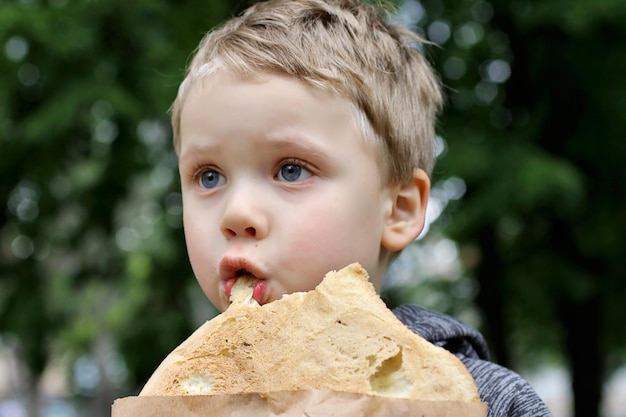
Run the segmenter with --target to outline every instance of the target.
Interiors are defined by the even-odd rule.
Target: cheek
[[[341,233],[332,223],[324,220],[327,216],[319,213],[315,215],[314,220],[304,222],[298,227],[294,229],[290,239],[289,248],[304,256],[318,253],[322,253],[328,250],[329,246],[334,246],[339,239],[337,239],[337,234]]]
[[[185,229],[185,238],[188,256],[195,275],[202,288],[206,290],[208,283],[204,282],[210,274],[208,273],[213,269],[212,255],[213,247],[208,233],[201,228],[196,226],[193,222],[186,222]]]
[[[294,252],[301,262],[312,262],[318,264],[324,274],[331,269],[341,268],[355,261],[366,263],[373,259],[377,259],[380,246],[380,230],[378,217],[374,214],[375,210],[365,210],[361,207],[355,207],[344,202],[338,202],[338,204],[329,206],[311,213],[292,230],[289,246],[289,250]]]
[[[195,259],[200,256],[202,252],[200,249],[202,245],[200,237],[201,235],[195,226],[195,222],[193,221],[193,217],[186,213],[183,220],[185,241],[188,255],[193,265]]]
[[[201,250],[202,244],[199,243],[197,237],[192,235],[191,236],[187,235],[186,240],[187,250],[189,259],[194,270],[195,271],[197,267],[203,264],[202,260],[203,256],[203,251]]]
[[[186,242],[188,257],[195,275],[200,284],[204,288],[203,278],[205,275],[205,270],[207,266],[205,258],[205,252],[201,249],[203,246],[201,242],[199,242],[198,236],[193,234],[186,234]]]
[[[188,256],[195,278],[204,294],[215,307],[222,311],[228,307],[224,304],[219,292],[219,285],[217,285],[219,281],[216,277],[217,264],[215,258],[212,248],[205,235],[195,232],[186,234],[186,241]]]

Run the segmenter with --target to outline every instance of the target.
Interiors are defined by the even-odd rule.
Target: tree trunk
[[[601,303],[598,296],[593,296],[584,300],[576,301],[569,299],[562,301],[560,307],[561,319],[566,329],[566,345],[572,373],[574,401],[574,417],[599,417],[599,406],[602,394],[602,356],[600,346],[600,309]]]
[[[506,337],[504,317],[504,297],[503,282],[504,276],[502,263],[497,252],[495,230],[491,227],[485,227],[479,233],[479,241],[481,252],[481,260],[477,270],[477,278],[479,285],[479,291],[476,301],[486,318],[484,332],[490,346],[492,354],[496,357],[491,359],[505,367],[510,367],[510,356],[506,346]]]
[[[11,372],[13,377],[11,382],[13,386],[15,398],[23,405],[29,417],[40,417],[40,399],[37,379],[33,374],[25,361],[21,344],[17,341],[13,341],[8,344]]]
[[[107,374],[107,365],[105,361],[106,357],[111,355],[113,351],[111,335],[103,330],[94,341],[92,351],[99,370],[100,380],[92,404],[92,417],[107,417],[110,415],[111,407],[116,395]]]

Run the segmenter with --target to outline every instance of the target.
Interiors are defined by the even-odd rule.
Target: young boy
[[[260,279],[254,289],[254,298],[261,304],[276,300],[284,294],[314,289],[326,272],[358,261],[364,266],[378,289],[390,258],[414,240],[423,228],[434,158],[435,119],[443,101],[439,82],[423,56],[415,48],[422,40],[410,31],[386,23],[375,9],[356,0],[275,0],[256,4],[203,39],[189,67],[172,109],[175,147],[179,157],[186,241],[192,269],[205,294],[220,311],[227,309],[230,289],[240,274],[250,274]],[[455,353],[474,375],[482,400],[489,403],[489,416],[549,416],[549,411],[526,382],[512,372],[487,361],[487,351],[482,336],[463,322],[413,306],[402,306],[394,312],[412,330]]]

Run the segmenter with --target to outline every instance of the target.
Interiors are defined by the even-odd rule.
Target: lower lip
[[[259,304],[263,304],[265,300],[265,296],[267,293],[267,280],[265,279],[259,279],[255,284],[253,291],[253,297]]]
[[[224,281],[223,280],[223,284],[224,294],[226,298],[230,299],[230,297],[232,292],[232,288],[236,282],[236,278],[231,278]]]

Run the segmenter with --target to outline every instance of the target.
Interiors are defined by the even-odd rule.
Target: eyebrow
[[[188,162],[188,161],[192,161],[198,157],[198,155],[205,155],[213,151],[216,147],[212,145],[203,144],[205,145],[192,145],[183,152],[180,153],[179,158],[179,165],[181,166]]]
[[[311,155],[312,158],[328,157],[328,151],[318,145],[312,140],[308,140],[305,138],[287,135],[276,138],[266,138],[268,149],[275,150],[281,150],[294,153]],[[192,160],[199,155],[205,155],[209,153],[216,152],[220,147],[212,144],[194,144],[185,150],[179,157],[179,163],[184,163],[188,160]]]
[[[305,138],[292,136],[283,136],[279,138],[270,138],[269,141],[273,149],[279,149],[299,153],[303,153],[311,155],[315,158],[328,156],[328,151],[321,146],[317,145],[314,140],[308,140]]]

